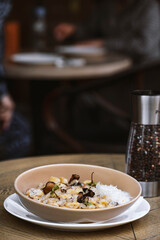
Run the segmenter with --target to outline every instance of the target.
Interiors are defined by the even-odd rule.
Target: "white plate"
[[[83,66],[87,63],[86,62],[84,59],[80,58],[64,59],[64,57],[55,54],[41,53],[18,53],[20,54],[15,54],[10,57],[11,61],[15,62],[16,63],[25,64],[42,65],[46,65],[50,64],[54,65],[58,67],[71,66],[76,67]]]
[[[150,210],[150,206],[148,202],[142,197],[141,197],[126,211],[122,214],[105,222],[87,223],[60,223],[48,221],[41,218],[33,214],[25,209],[22,205],[17,194],[15,193],[11,195],[4,201],[4,208],[11,214],[17,217],[26,221],[46,227],[52,228],[57,230],[70,231],[92,231],[109,228],[119,226],[139,219],[146,215],[149,211]]]
[[[62,61],[62,58],[58,56],[53,54],[43,53],[17,53],[19,54],[15,54],[10,57],[10,58],[13,62],[27,64],[56,64],[58,62]]]
[[[106,52],[104,48],[100,47],[96,47],[84,46],[59,46],[61,47],[57,47],[57,49],[56,49],[59,53],[64,54],[80,55],[100,55],[98,54],[102,55]]]

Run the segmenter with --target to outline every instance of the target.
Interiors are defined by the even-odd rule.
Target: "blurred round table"
[[[66,80],[87,79],[94,78],[109,77],[124,71],[128,69],[132,66],[132,60],[128,57],[120,55],[112,55],[112,54],[101,60],[93,61],[85,65],[77,67],[71,66],[60,68],[50,64],[46,65],[24,64],[19,64],[12,62],[6,62],[5,66],[6,70],[6,77],[10,79],[12,78],[15,79],[41,80],[43,79],[50,80]]]
[[[15,98],[19,94],[21,94],[21,98],[23,98],[23,92],[25,93],[26,89],[25,85],[28,84],[28,93],[30,105],[32,122],[33,127],[34,149],[36,155],[41,154],[43,147],[41,147],[41,132],[43,128],[45,132],[45,130],[42,113],[42,107],[44,104],[44,100],[50,91],[55,90],[58,88],[64,89],[68,89],[69,86],[72,92],[73,88],[79,91],[84,92],[90,89],[97,89],[102,84],[102,88],[115,83],[116,80],[119,83],[119,76],[122,72],[122,74],[132,67],[132,60],[125,56],[112,54],[108,54],[101,59],[90,59],[86,65],[77,67],[71,67],[71,66],[60,68],[50,64],[46,65],[27,64],[23,64],[12,62],[6,62],[6,75],[8,82],[12,85]],[[65,100],[65,107],[61,106],[63,110],[61,112],[66,112],[65,117],[72,126],[73,117],[72,106],[74,102],[74,96],[77,96],[75,92],[75,95],[68,96],[67,100]],[[115,81],[111,77],[115,77]],[[25,107],[22,109],[26,109]]]

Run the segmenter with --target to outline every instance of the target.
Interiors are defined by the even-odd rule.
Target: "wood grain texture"
[[[0,231],[0,240],[38,240],[47,239],[60,240],[64,239],[68,240],[70,239],[95,240],[99,239],[104,240],[146,240],[150,239],[155,240],[160,240],[160,197],[152,198],[147,199],[151,205],[151,212],[141,219],[131,223],[122,226],[99,231],[93,232],[84,233],[68,232],[63,232],[38,226],[24,221],[17,218],[6,212],[3,206],[3,202],[10,194],[14,193],[14,186],[13,186],[15,178],[22,172],[31,168],[43,165],[57,163],[78,163],[98,165],[113,168],[119,170],[124,171],[125,167],[125,156],[120,154],[81,154],[77,155],[64,155],[50,156],[27,158],[0,162]]]

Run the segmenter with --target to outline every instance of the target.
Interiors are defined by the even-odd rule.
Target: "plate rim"
[[[146,212],[141,215],[132,219],[128,220],[124,220],[112,223],[108,220],[107,222],[91,223],[62,223],[50,222],[44,219],[40,218],[42,221],[40,220],[32,219],[28,217],[24,217],[19,214],[17,214],[9,209],[8,210],[7,204],[10,199],[13,200],[12,198],[15,197],[19,200],[18,194],[14,193],[10,195],[5,199],[3,204],[6,211],[12,215],[18,218],[28,222],[46,227],[47,227],[60,230],[73,230],[71,231],[77,230],[81,231],[92,230],[98,230],[108,228],[110,228],[126,224],[137,220],[145,216],[150,210],[150,205],[147,200],[143,198],[142,200],[146,205],[147,207]],[[20,206],[23,208],[24,208],[22,205]],[[29,212],[29,211],[25,209],[25,210]],[[20,201],[19,204],[21,204]],[[141,203],[138,204],[142,204],[142,202]]]
[[[30,52],[24,52],[22,53],[16,53],[10,56],[10,59],[12,62],[26,64],[45,64],[54,63],[55,59],[58,58],[56,59],[61,58],[57,56],[57,54],[48,53]],[[39,61],[38,61],[33,58],[35,56],[37,57],[42,59]]]

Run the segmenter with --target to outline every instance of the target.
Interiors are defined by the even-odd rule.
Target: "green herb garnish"
[[[93,203],[88,202],[84,202],[83,204],[87,206],[93,205],[91,204]]]
[[[56,185],[52,188],[51,194],[55,192],[55,190],[59,189],[59,187],[60,186]]]
[[[91,175],[91,182],[87,183],[87,185],[94,186],[96,186],[97,183],[93,181],[93,176],[94,172],[92,172]]]
[[[88,183],[87,184],[87,185],[94,186],[96,186],[97,183],[95,182],[90,182]]]

